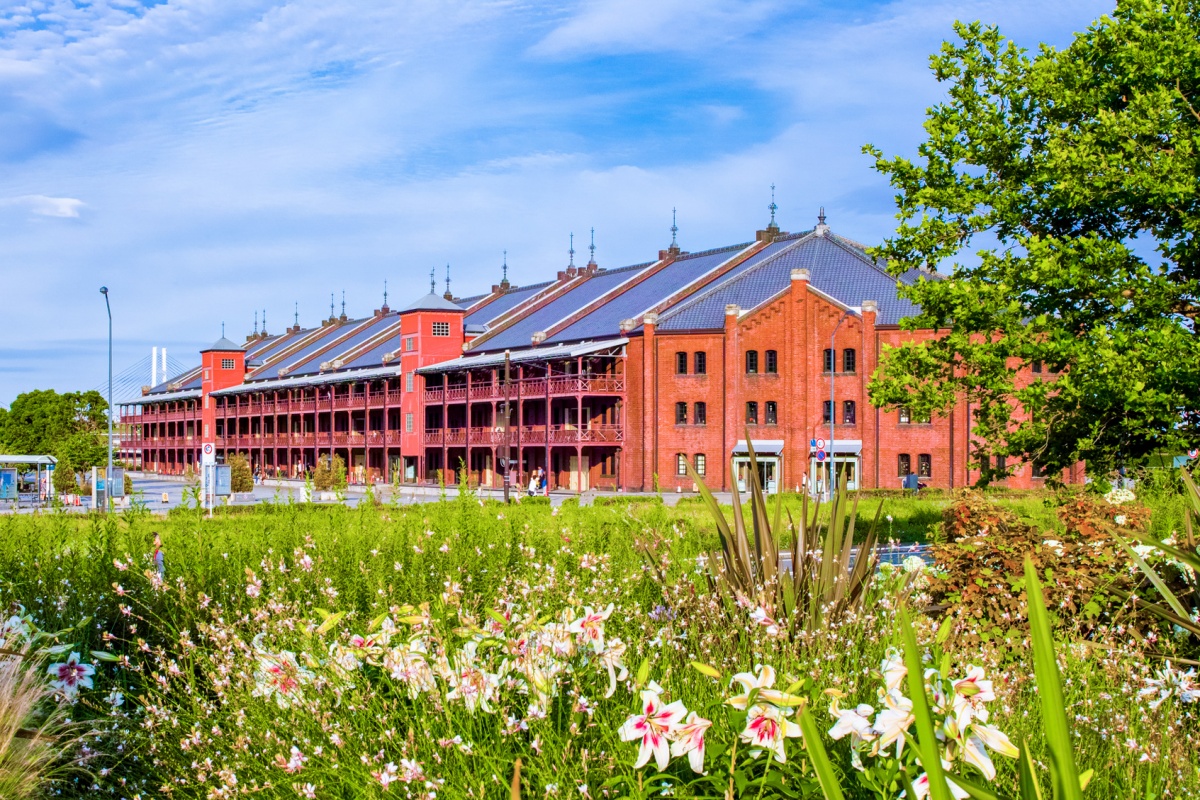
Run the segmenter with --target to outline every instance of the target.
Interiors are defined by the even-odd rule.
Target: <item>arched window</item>
[[[898,454],[898,475],[902,477],[909,475],[911,472],[911,455],[904,453]]]
[[[748,350],[745,355],[746,374],[758,374],[758,352],[755,350]]]
[[[699,351],[694,354],[694,366],[693,373],[699,375],[706,374],[706,352],[703,351]]]
[[[842,371],[845,373],[856,373],[856,351],[853,349],[844,349],[842,355]]]
[[[767,350],[765,353],[765,372],[768,374],[776,374],[778,371],[778,360],[777,351],[773,350]]]
[[[682,453],[677,453],[677,475],[682,476],[687,475],[688,460],[686,454]]]
[[[706,473],[706,458],[705,454],[696,454],[694,458],[694,468],[696,473],[700,476],[704,476]]]

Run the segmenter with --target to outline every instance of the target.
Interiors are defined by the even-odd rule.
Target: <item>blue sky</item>
[[[48,1],[0,6],[0,405],[33,388],[88,389],[104,382],[105,313],[98,286],[109,285],[114,308],[115,368],[118,372],[159,345],[189,364],[225,328],[232,339],[251,332],[254,312],[266,308],[271,331],[291,324],[295,302],[304,325],[328,315],[329,293],[345,291],[349,315],[363,315],[380,305],[384,279],[394,308],[427,290],[428,269],[451,264],[452,287],[460,296],[481,292],[497,281],[505,249],[513,282],[544,281],[566,263],[569,231],[581,251],[594,225],[599,264],[610,267],[646,261],[669,242],[672,206],[678,208],[681,246],[694,251],[750,239],[765,222],[773,182],[784,230],[809,228],[822,204],[836,232],[875,243],[893,227],[891,190],[859,150],[868,141],[891,153],[913,154],[926,107],[941,96],[926,61],[957,19],[993,22],[1022,45],[1062,44],[1111,6],[1100,2],[811,3],[762,0],[591,0],[555,3],[295,0]]]

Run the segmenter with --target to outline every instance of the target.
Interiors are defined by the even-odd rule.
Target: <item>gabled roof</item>
[[[238,352],[243,351],[243,347],[236,344],[223,336],[213,344],[200,352],[220,351],[223,352]]]
[[[465,309],[451,301],[445,299],[443,296],[431,292],[420,298],[412,304],[401,311],[400,313],[404,313],[418,311],[448,311],[463,312]]]

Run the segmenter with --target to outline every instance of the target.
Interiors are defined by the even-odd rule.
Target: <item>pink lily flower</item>
[[[692,710],[673,733],[673,741],[670,748],[670,756],[675,757],[687,754],[689,758],[689,764],[693,771],[699,774],[705,774],[704,766],[705,752],[704,736],[708,728],[712,725],[712,721],[702,718]]]
[[[682,702],[678,701],[664,705],[661,698],[657,692],[644,689],[641,693],[641,703],[642,713],[630,716],[618,731],[622,741],[631,741],[640,740],[639,754],[634,764],[635,769],[642,768],[653,756],[660,771],[665,769],[669,761],[669,735],[673,733],[687,712]]]

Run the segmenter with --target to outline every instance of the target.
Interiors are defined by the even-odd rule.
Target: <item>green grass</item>
[[[515,760],[523,760],[523,796],[591,796],[650,796],[670,784],[675,797],[722,796],[730,781],[745,796],[816,796],[816,778],[797,741],[789,740],[789,762],[771,767],[733,747],[745,719],[721,704],[730,675],[769,663],[779,675],[778,689],[795,683],[818,730],[829,730],[827,688],[843,692],[854,702],[878,702],[868,691],[886,648],[899,645],[894,597],[882,593],[864,614],[801,642],[783,642],[714,594],[697,560],[719,548],[713,523],[694,502],[673,509],[652,501],[551,509],[545,504],[502,505],[466,497],[429,505],[360,507],[284,505],[232,510],[209,520],[190,510],[161,517],[134,512],[106,517],[61,515],[0,517],[0,605],[22,604],[45,631],[77,628],[61,638],[75,649],[131,656],[133,669],[102,663],[95,690],[81,696],[77,717],[104,721],[89,744],[101,753],[94,762],[99,796],[152,797],[161,785],[174,786],[174,797],[202,798],[221,785],[221,769],[236,770],[239,786],[265,797],[294,798],[311,781],[321,797],[386,797],[372,773],[404,757],[418,760],[442,797],[506,797]],[[252,694],[255,658],[249,644],[260,633],[271,652],[287,649],[319,662],[385,613],[399,619],[426,603],[431,640],[455,649],[494,612],[512,609],[550,621],[567,608],[602,607],[616,604],[604,632],[627,643],[627,680],[605,701],[607,678],[593,658],[578,657],[543,719],[529,718],[530,697],[514,689],[501,692],[495,714],[469,713],[444,693],[410,699],[381,668],[366,668],[351,686],[315,693],[309,706],[285,709]],[[1062,642],[1064,691],[1081,766],[1097,770],[1088,796],[1188,796],[1200,791],[1194,756],[1198,722],[1190,708],[1164,706],[1148,715],[1136,694],[1149,667],[1141,652],[1127,641],[1112,649]],[[714,723],[708,738],[708,777],[694,776],[680,758],[661,776],[631,767],[638,748],[615,734],[636,706],[635,683],[643,662],[646,676]],[[981,663],[998,685],[992,721],[1015,741],[1028,738],[1035,761],[1046,763],[1032,662],[1018,653],[949,652],[950,674]],[[886,497],[881,538],[923,542],[939,522],[947,497]],[[1048,495],[1000,496],[998,501],[1050,530],[1058,526]],[[846,797],[874,797],[856,777],[845,742],[825,741]],[[157,590],[146,576],[154,531],[163,537],[169,587]],[[1155,527],[1178,527],[1183,504],[1171,495],[1157,502]],[[1016,792],[1017,765],[998,758],[997,788]],[[294,775],[273,762],[293,745],[309,759]],[[101,698],[115,686],[128,697],[126,707],[111,713]],[[938,623],[917,615],[918,639],[930,645]],[[92,796],[89,780],[55,787],[65,796]],[[861,530],[873,515],[878,499],[863,497],[859,509]],[[721,683],[688,666],[694,661],[711,665],[726,677]],[[504,648],[492,646],[479,657],[499,670]],[[505,731],[509,718],[528,721],[528,731]],[[341,614],[324,632],[314,629],[327,613]],[[798,513],[797,497],[784,496],[785,509]]]

